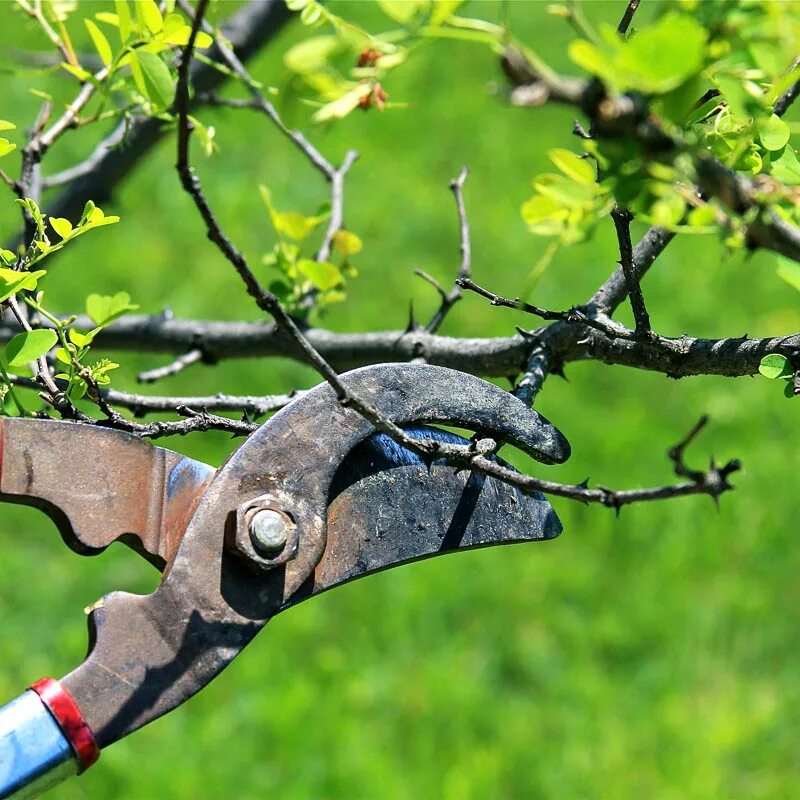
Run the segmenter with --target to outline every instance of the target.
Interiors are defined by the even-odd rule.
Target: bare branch
[[[551,350],[545,345],[538,343],[533,347],[523,376],[513,391],[514,395],[528,405],[532,406],[538,393],[542,387],[550,370]]]
[[[773,107],[773,113],[780,117],[784,115],[795,101],[800,94],[800,80],[797,80],[777,99]],[[796,58],[790,67],[789,72],[795,71],[800,64],[800,58]]]
[[[728,480],[730,475],[741,469],[740,461],[733,459],[720,468],[713,464],[707,472],[690,470],[683,461],[683,451],[706,423],[703,418],[679,444],[670,449],[668,455],[673,462],[677,476],[691,478],[687,482],[671,485],[625,490],[613,490],[605,487],[589,488],[588,482],[577,484],[562,484],[519,474],[484,456],[474,456],[471,465],[486,473],[527,491],[539,491],[546,494],[564,497],[586,503],[598,503],[619,511],[623,506],[639,502],[670,499],[691,495],[704,494],[710,496],[716,503],[720,495],[733,488]]]
[[[349,149],[341,165],[330,177],[331,189],[331,209],[329,222],[321,245],[316,256],[317,261],[327,261],[330,257],[331,249],[335,236],[343,227],[344,199],[344,181],[348,171],[358,157],[358,152]]]
[[[623,36],[627,33],[635,13],[639,6],[640,0],[628,0],[626,9],[618,25],[617,30],[619,34]]]
[[[637,336],[648,336],[651,330],[650,319],[646,307],[641,287],[634,268],[633,252],[630,234],[630,224],[633,218],[632,214],[628,211],[615,206],[611,213],[616,230],[620,253],[620,264],[626,279],[627,287],[635,322],[635,331]]]
[[[203,396],[163,396],[132,393],[109,389],[98,388],[97,393],[110,405],[128,409],[138,418],[152,413],[177,412],[179,408],[191,408],[203,411],[235,411],[254,417],[259,417],[281,409],[304,394],[306,390],[297,390],[286,394],[268,395],[232,395],[221,393]],[[26,389],[39,391],[40,387],[36,381],[28,377],[9,374],[9,379],[13,385]],[[60,388],[65,389],[67,385],[65,381],[56,381]]]
[[[195,348],[178,357],[171,362],[163,366],[138,373],[137,380],[141,383],[152,383],[167,377],[178,374],[186,368],[202,360],[204,356],[203,352],[200,348]]]
[[[463,195],[463,189],[468,173],[468,168],[464,166],[458,177],[449,183],[455,199],[459,223],[461,260],[456,279],[453,286],[449,292],[444,292],[438,284],[427,274],[420,271],[416,273],[433,284],[440,291],[441,305],[425,328],[430,333],[435,333],[438,329],[454,304],[460,300],[462,295],[460,279],[468,279],[471,274],[471,249],[470,230]]]
[[[458,285],[489,300],[492,305],[505,307],[520,310],[545,320],[561,321],[573,325],[579,325],[594,328],[610,337],[631,338],[636,338],[637,334],[605,316],[591,316],[586,312],[585,308],[575,307],[565,311],[553,311],[522,301],[518,298],[512,299],[498,295],[480,286],[469,278],[458,278]]]

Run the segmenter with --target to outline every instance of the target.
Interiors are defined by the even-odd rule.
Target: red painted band
[[[79,773],[84,771],[97,761],[100,751],[93,734],[74,699],[57,680],[50,678],[44,678],[28,687],[37,694],[52,714],[75,752],[80,766]]]

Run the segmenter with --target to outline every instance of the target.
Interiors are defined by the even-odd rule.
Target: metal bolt
[[[250,521],[250,537],[254,547],[262,556],[273,557],[282,551],[286,545],[289,537],[292,521],[285,513],[271,509],[266,509],[257,512]]]

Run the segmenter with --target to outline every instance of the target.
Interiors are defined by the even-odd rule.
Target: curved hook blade
[[[100,746],[106,746],[181,704],[216,676],[276,613],[287,605],[319,564],[326,547],[326,511],[332,479],[342,461],[358,443],[374,433],[372,425],[355,411],[344,407],[327,384],[305,393],[254,433],[219,470],[195,510],[176,555],[157,590],[146,597],[116,592],[102,599],[91,614],[94,644],[84,664],[64,678],[62,683],[79,704]],[[481,431],[515,445],[544,462],[562,461],[570,455],[568,442],[550,423],[510,394],[475,377],[440,367],[395,364],[363,368],[342,377],[349,390],[377,407],[382,414],[401,426],[419,422],[441,422]],[[236,510],[266,494],[276,499],[295,521],[301,534],[295,559],[270,572],[259,572],[225,547],[226,529],[236,524]]]
[[[377,433],[357,446],[343,462],[333,479],[327,518],[327,546],[305,596],[315,595],[351,580],[402,564],[447,553],[482,547],[552,539],[560,534],[562,526],[550,503],[539,493],[524,493],[515,487],[476,472],[458,471],[439,460],[428,466],[415,454],[400,447],[385,435]],[[416,427],[405,431],[416,438],[431,438],[449,443],[468,444],[462,437],[435,428]]]

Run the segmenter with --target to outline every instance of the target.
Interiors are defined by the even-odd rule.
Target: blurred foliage
[[[793,523],[798,511],[794,485],[793,404],[778,402],[770,380],[682,379],[588,363],[569,365],[566,381],[551,377],[536,406],[570,437],[575,455],[567,465],[543,468],[514,455],[517,466],[554,479],[636,487],[670,479],[665,452],[706,411],[713,421],[688,458],[741,456],[747,470],[717,513],[706,497],[625,509],[618,520],[605,509],[555,501],[566,531],[551,544],[481,551],[400,568],[344,587],[278,617],[222,676],[181,709],[104,752],[98,766],[52,793],[51,797],[298,798],[642,798],[788,798],[800,793],[794,721],[800,711],[800,659],[793,644],[800,625]],[[326,309],[325,325],[341,332],[406,327],[409,301],[423,320],[439,305],[432,287],[412,277],[417,266],[449,284],[459,261],[457,223],[447,185],[465,162],[472,170],[464,191],[473,231],[475,275],[499,292],[515,295],[549,252],[549,270],[537,272],[536,303],[559,308],[581,301],[613,270],[618,254],[610,220],[600,220],[590,241],[552,251],[547,240],[529,236],[519,215],[534,174],[580,170],[559,150],[574,150],[571,110],[509,108],[493,49],[464,37],[444,37],[380,79],[386,93],[409,107],[354,112],[334,124],[315,124],[284,58],[319,30],[293,25],[252,64],[255,80],[278,89],[279,110],[337,164],[350,146],[362,154],[347,180],[346,225],[364,242],[347,300]],[[205,239],[201,222],[176,180],[174,137],[164,141],[106,205],[122,222],[61,251],[47,275],[48,307],[66,313],[84,307],[87,291],[110,298],[129,291],[144,312],[203,318],[257,319],[258,313],[230,268]],[[146,592],[157,584],[154,571],[120,545],[96,559],[79,559],[61,544],[51,523],[32,510],[2,506],[0,697],[11,698],[39,675],[63,675],[83,657],[87,636],[78,611],[112,589]],[[655,327],[666,335],[775,335],[800,330],[798,299],[775,274],[775,256],[737,252],[726,258],[718,238],[691,236],[675,241],[652,269],[644,285]],[[259,198],[258,183],[268,185],[277,206],[315,217],[328,187],[263,117],[227,109],[202,110],[219,151],[197,165],[222,223],[254,263],[276,243],[269,213]],[[18,126],[3,135],[19,149],[42,101],[28,91],[31,81],[61,104],[75,95],[74,79],[64,70],[24,62],[23,51],[50,49],[38,26],[2,3],[0,111]],[[284,360],[250,360],[195,367],[158,385],[163,393],[277,392],[318,382],[308,369]],[[576,70],[566,54],[576,30],[543,4],[468,2],[458,12],[510,30],[557,71]],[[467,296],[448,316],[443,334],[504,337],[531,319]],[[378,5],[333,0],[320,7],[363,30],[383,30],[388,16]],[[236,445],[226,435],[208,434],[164,443],[218,465]],[[48,156],[49,172],[69,166],[89,154],[93,143],[79,131],[66,134]],[[115,385],[133,390],[135,372],[162,362],[156,355],[108,353],[123,365]],[[617,23],[624,5],[597,0],[581,8],[593,30]],[[4,242],[19,228],[19,212],[10,197],[1,215]],[[74,53],[101,52],[91,29],[74,32]],[[657,25],[658,3],[642,3],[633,26]],[[711,3],[667,5],[676,14],[711,15]],[[763,131],[742,122],[762,156]],[[229,15],[234,4],[216,3],[212,20]],[[131,102],[145,102],[141,87],[127,88]],[[791,109],[785,120],[793,132],[799,116]],[[262,265],[261,279],[274,279],[274,267]]]

